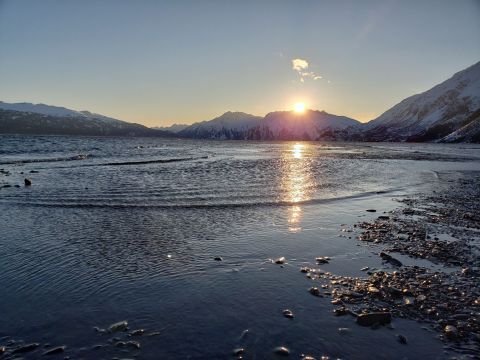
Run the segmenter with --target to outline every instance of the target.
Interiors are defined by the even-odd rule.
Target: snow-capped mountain
[[[240,112],[227,112],[222,115],[214,119],[193,124],[178,133],[180,135],[193,138],[202,139],[246,139],[246,134],[248,130],[258,125],[263,118],[262,117]]]
[[[183,124],[173,124],[173,125],[161,127],[153,127],[152,129],[167,131],[175,134],[190,126],[191,125]]]
[[[346,131],[352,131],[359,126],[359,122],[348,117],[332,115],[322,111],[307,110],[303,113],[299,114],[292,111],[278,111],[267,114],[264,118],[240,112],[228,112],[212,120],[194,124],[179,132],[179,134],[187,137],[213,139],[232,139],[255,140],[313,140],[329,138],[336,138],[341,135]]]
[[[0,101],[0,133],[35,134],[90,135],[97,136],[113,135],[116,136],[158,136],[171,137],[173,134],[163,131],[151,129],[139,124],[130,123],[87,111],[78,111],[60,107],[42,104],[20,103],[11,104]]]
[[[407,98],[364,126],[363,139],[378,141],[454,141],[460,141],[465,131],[469,133],[468,138],[474,139],[475,135],[471,132],[476,128],[475,124],[467,126],[472,121],[478,121],[478,116],[471,116],[480,109],[480,61],[466,69],[457,73],[447,80],[425,92]],[[465,127],[468,126],[456,135],[451,134]]]

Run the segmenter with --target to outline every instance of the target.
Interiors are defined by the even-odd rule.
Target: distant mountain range
[[[153,129],[147,127],[143,125],[131,123],[93,113],[86,111],[78,111],[72,110],[62,107],[51,106],[42,104],[20,103],[11,104],[0,101],[0,133],[28,134],[51,135],[79,135],[102,136],[149,136],[172,137],[177,136],[170,132]]]
[[[228,112],[214,119],[189,125],[175,124],[169,127],[149,128],[85,111],[78,111],[48,105],[24,103],[11,104],[0,102],[0,133],[39,134],[145,136],[182,137],[199,139],[266,140],[333,140],[356,141],[393,141],[480,142],[480,61],[466,69],[457,73],[447,80],[427,91],[407,98],[368,123],[361,123],[356,120],[343,116],[332,115],[323,111],[307,110],[301,114],[290,111],[280,111],[272,112],[263,117],[240,112]]]
[[[316,140],[335,139],[340,136],[345,136],[350,133],[354,133],[359,127],[361,123],[353,119],[346,117],[333,115],[322,111],[308,110],[300,114],[290,111],[279,111],[270,113],[263,117],[256,116],[240,112],[228,112],[212,120],[194,124],[178,132],[180,136],[202,139],[217,139],[270,140]]]

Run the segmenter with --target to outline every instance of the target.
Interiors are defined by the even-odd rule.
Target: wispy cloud
[[[300,82],[304,83],[306,78],[309,78],[314,80],[318,80],[322,79],[322,76],[317,74],[312,71],[309,71],[309,65],[308,61],[304,59],[297,58],[291,60],[292,66],[292,70],[296,71],[300,77]]]

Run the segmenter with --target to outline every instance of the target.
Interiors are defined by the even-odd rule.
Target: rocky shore
[[[480,203],[480,178],[477,173],[465,173],[459,178],[455,177],[444,179],[441,186],[431,193],[398,200],[402,206],[388,213],[380,215],[373,222],[361,222],[340,230],[351,234],[353,238],[367,246],[383,246],[383,251],[377,253],[384,263],[382,270],[365,267],[366,277],[340,276],[314,268],[301,268],[301,272],[317,283],[309,289],[311,294],[318,296],[330,296],[335,316],[350,315],[358,325],[376,328],[385,325],[389,326],[393,318],[404,318],[421,322],[426,330],[437,332],[440,339],[446,343],[444,348],[467,358],[479,358],[480,348]],[[411,259],[422,259],[422,265],[405,266],[398,258],[406,256]],[[408,345],[408,334],[397,334],[399,343]]]

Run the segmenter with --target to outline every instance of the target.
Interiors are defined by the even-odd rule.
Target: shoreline
[[[363,221],[343,227],[341,231],[368,248],[373,244],[383,246],[383,251],[373,250],[382,260],[384,266],[380,269],[365,266],[360,270],[365,272],[365,276],[341,276],[315,268],[303,267],[299,270],[314,282],[309,291],[312,295],[331,298],[334,316],[350,315],[356,324],[376,329],[385,325],[394,330],[391,323],[400,318],[417,321],[426,326],[425,330],[436,332],[439,339],[445,343],[444,349],[455,354],[476,357],[480,350],[480,251],[480,204],[476,199],[480,199],[480,178],[477,172],[463,172],[457,177],[442,180],[441,188],[429,194],[408,195],[398,201],[400,206],[377,217],[372,221]],[[395,334],[401,344],[408,345],[408,334]],[[423,261],[423,265],[403,265],[404,258],[416,262]],[[330,258],[319,257],[316,264],[329,264]]]

